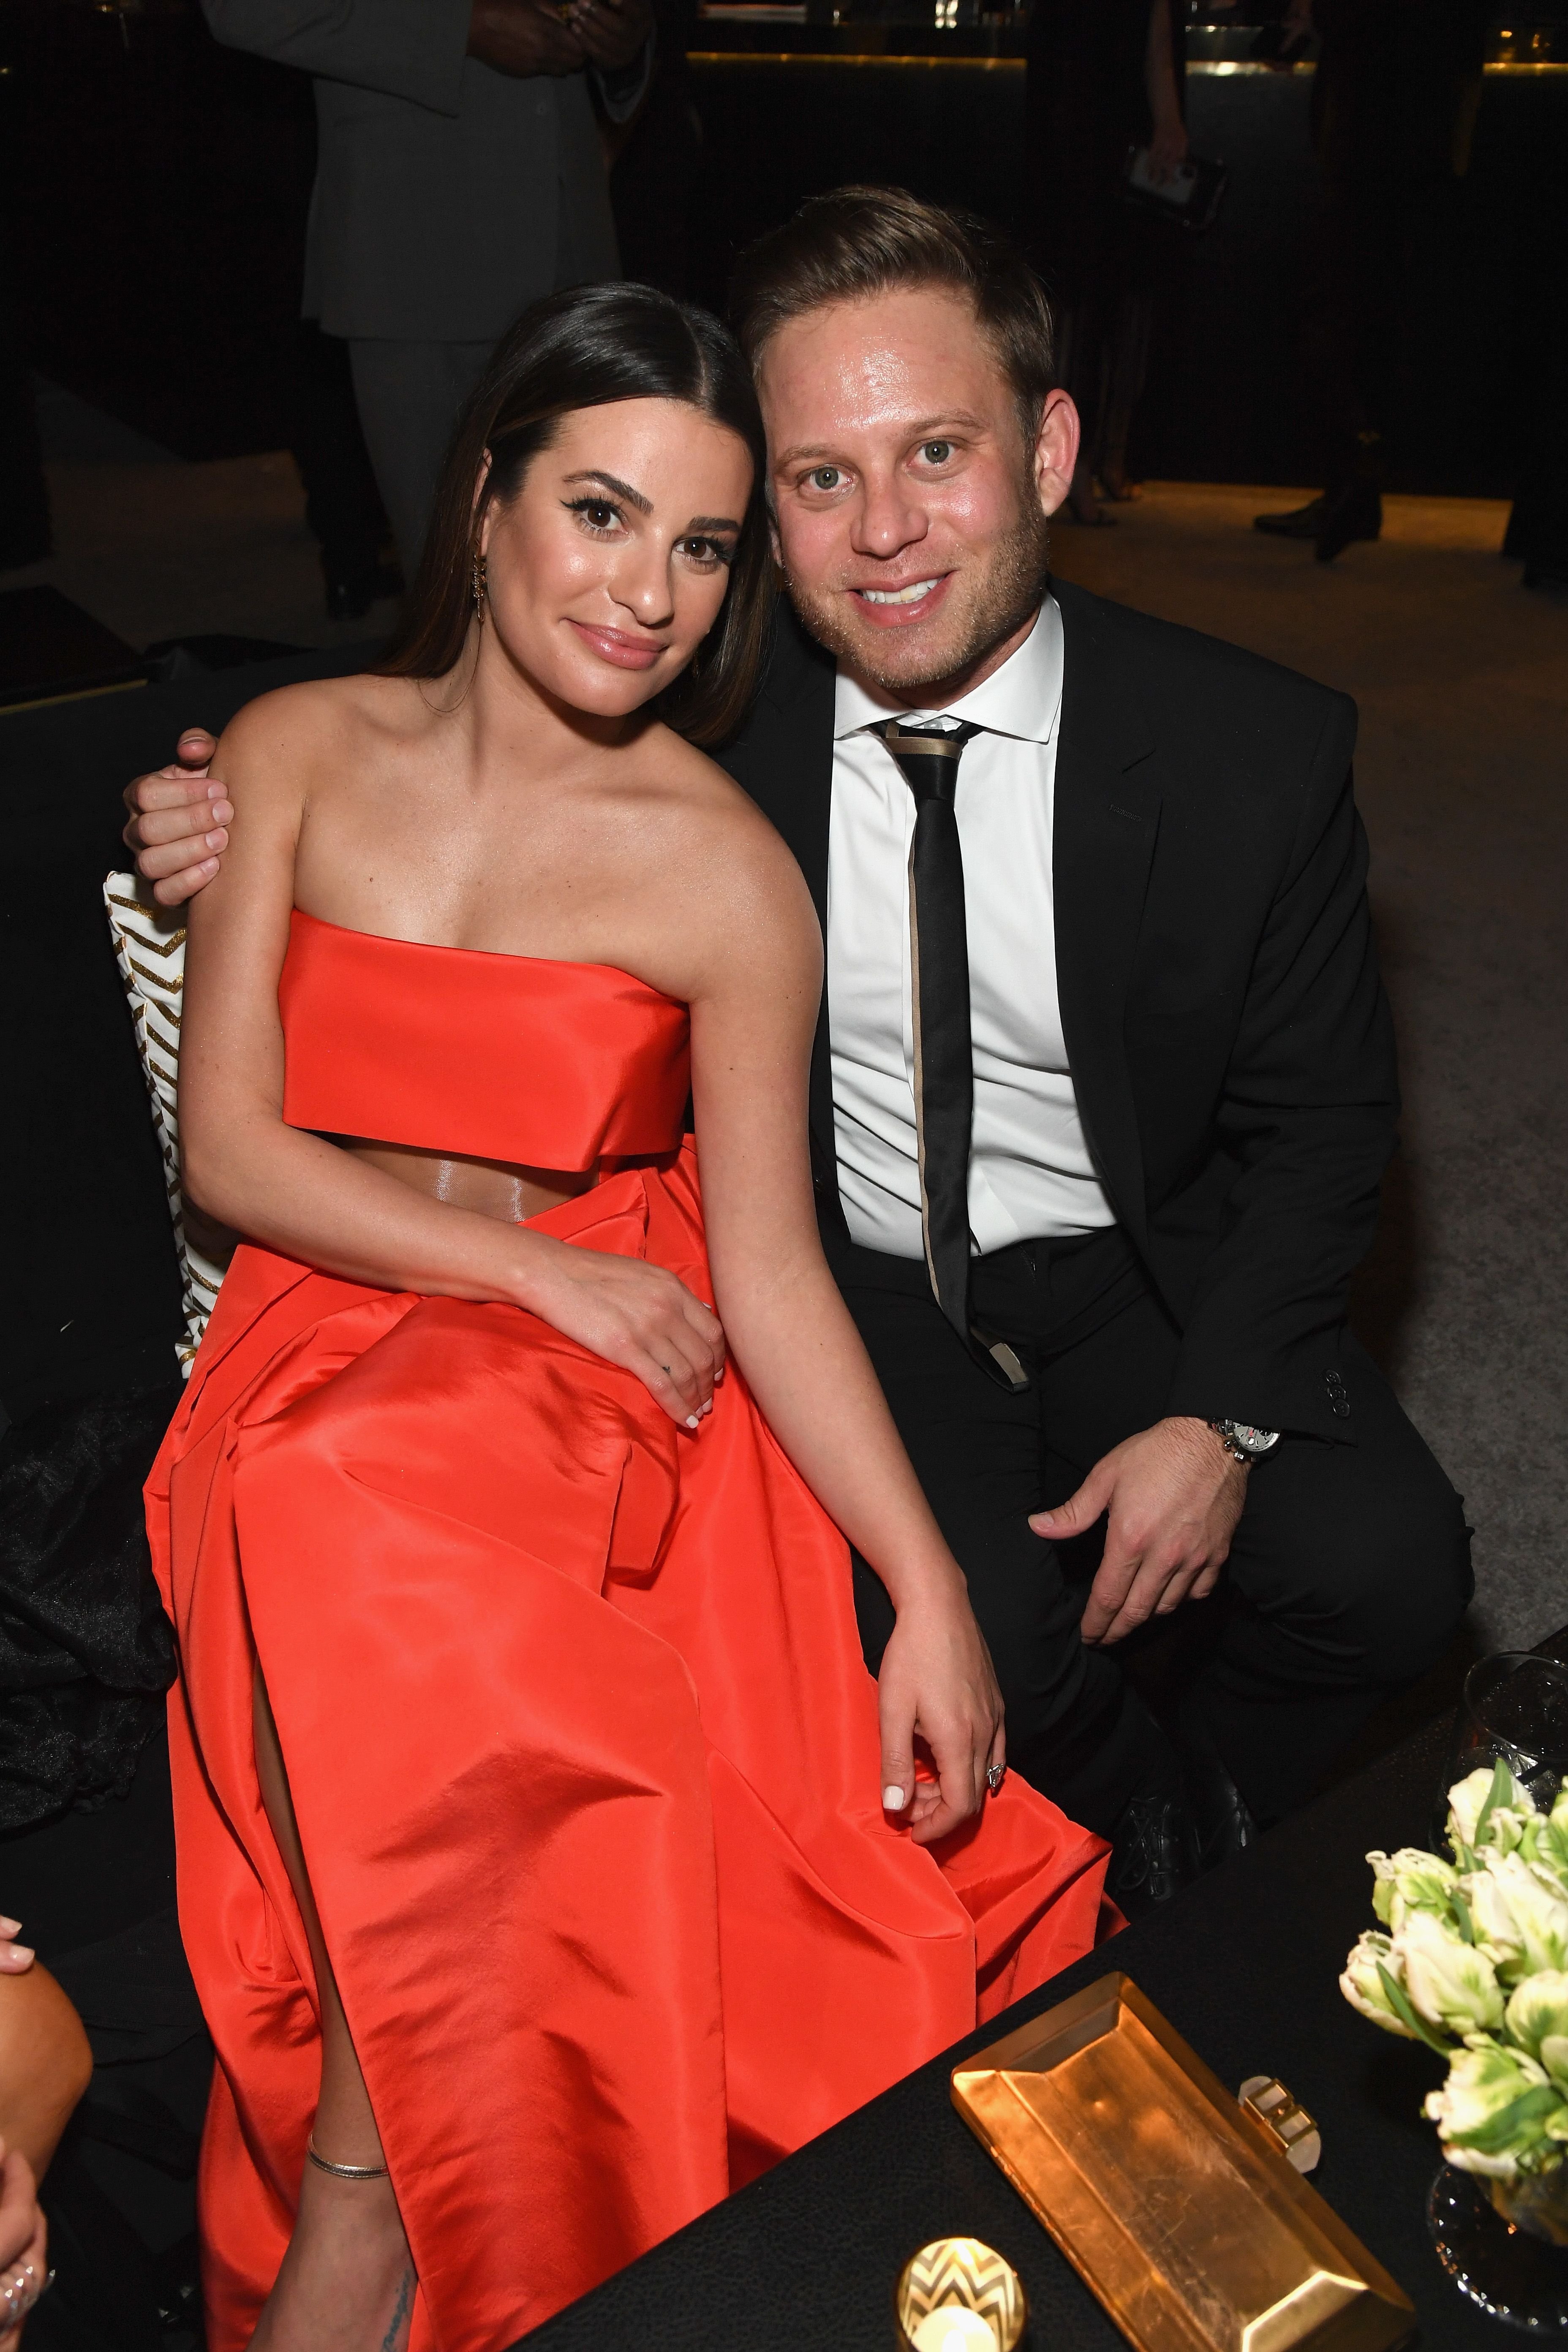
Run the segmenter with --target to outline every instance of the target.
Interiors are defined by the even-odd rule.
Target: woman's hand
[[[34,1949],[20,1943],[21,1923],[0,1914],[0,1972],[11,1975],[19,1975],[30,1970],[34,1965],[36,1955]]]
[[[1162,185],[1170,181],[1186,162],[1189,147],[1188,131],[1179,114],[1173,112],[1156,121],[1148,146],[1149,175],[1155,184]]]
[[[634,1372],[672,1420],[692,1430],[711,1408],[713,1385],[722,1375],[726,1345],[718,1316],[672,1273],[646,1262],[559,1242],[544,1234],[531,1234],[540,1252],[517,1296],[517,1303],[606,1360]]]
[[[991,1658],[961,1582],[949,1589],[900,1609],[882,1661],[879,1680],[883,1808],[904,1818],[917,1844],[933,1844],[978,1812],[985,1796],[987,1769],[1005,1763],[1004,1709]],[[914,1738],[924,1739],[936,1766],[938,1780],[916,1782],[914,1768]]]
[[[16,2341],[16,2331],[47,2284],[46,2225],[37,2202],[35,2179],[26,2158],[18,2151],[7,2151],[0,2139],[0,2352],[8,2352]]]

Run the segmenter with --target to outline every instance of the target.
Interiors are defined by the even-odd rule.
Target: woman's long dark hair
[[[639,284],[609,282],[554,294],[531,305],[502,337],[459,418],[444,467],[415,585],[401,625],[379,667],[383,674],[419,678],[445,676],[461,656],[470,616],[472,568],[486,509],[516,495],[530,462],[551,444],[561,418],[573,412],[632,399],[660,398],[681,402],[739,436],[752,456],[753,485],[719,618],[689,668],[658,697],[655,708],[667,722],[700,746],[718,744],[735,730],[752,699],[774,593],[764,500],[765,443],[751,374],[733,340],[711,314]],[[473,491],[487,448],[492,462],[477,501]]]

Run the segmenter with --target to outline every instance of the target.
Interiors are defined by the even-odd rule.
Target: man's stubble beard
[[[837,658],[876,685],[900,695],[960,677],[1020,629],[1040,606],[1049,575],[1049,526],[1034,496],[1031,481],[1014,524],[998,542],[983,575],[976,603],[966,616],[961,638],[926,648],[910,666],[895,667],[877,656],[900,649],[901,634],[855,629],[847,620],[844,596],[805,587],[786,567],[785,586],[803,625]],[[975,567],[964,566],[960,580],[973,580]]]

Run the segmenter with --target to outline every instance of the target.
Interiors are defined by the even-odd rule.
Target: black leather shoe
[[[1294,540],[1316,541],[1321,530],[1327,501],[1326,496],[1321,496],[1298,509],[1257,515],[1253,519],[1253,528],[1259,532]]]
[[[1321,503],[1322,512],[1317,535],[1316,558],[1319,562],[1330,562],[1352,541],[1375,541],[1380,537],[1383,519],[1381,492],[1375,481],[1352,478],[1326,494]]]
[[[1257,1822],[1217,1753],[1210,1748],[1187,1748],[1183,1758],[1194,1827],[1195,1869],[1202,1873],[1255,1846],[1260,1834]]]
[[[1196,1875],[1196,1852],[1193,1823],[1185,1806],[1174,1798],[1139,1798],[1130,1801],[1116,1828],[1105,1885],[1106,1892],[1130,1920],[1171,1899]]]

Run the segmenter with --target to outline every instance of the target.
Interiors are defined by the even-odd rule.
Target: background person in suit
[[[1073,404],[1054,383],[1049,310],[1033,273],[993,232],[895,191],[846,190],[814,199],[742,265],[735,315],[762,393],[786,604],[754,710],[721,759],[795,850],[825,926],[827,978],[810,1081],[816,1181],[826,1246],[942,1529],[964,1570],[1006,1702],[1009,1761],[1077,1819],[1115,1837],[1111,1890],[1123,1906],[1175,1891],[1201,1850],[1214,1859],[1299,1801],[1380,1696],[1426,1670],[1449,1638],[1472,1589],[1460,1502],[1344,1321],[1347,1278],[1370,1241],[1396,1114],[1395,1055],[1364,898],[1366,845],[1352,795],[1353,705],[1267,661],[1048,580],[1047,519],[1066,499],[1079,444]],[[209,880],[226,840],[222,788],[165,773],[130,788],[140,866],[172,904]],[[1157,1722],[1111,1654],[1123,1636],[1186,1602],[1195,1641],[1169,1722]],[[861,1633],[874,1667],[891,1624],[858,1565]],[[181,746],[193,768],[212,747],[201,735]]]
[[[1158,289],[1175,265],[1179,232],[1131,211],[1124,198],[1129,149],[1148,148],[1152,176],[1166,181],[1186,158],[1184,15],[1166,0],[1036,0],[1027,33],[1025,160],[1029,241],[1056,308],[1058,375],[1079,414],[1083,436],[1066,514],[1085,524],[1110,520],[1097,503],[1096,484],[1114,501],[1136,496],[1127,466],[1129,435],[1147,375]]]
[[[306,248],[302,312],[349,342],[355,395],[372,462],[406,575],[416,566],[435,485],[455,419],[497,336],[525,304],[551,289],[616,276],[619,264],[589,73],[611,120],[628,119],[643,93],[653,17],[649,0],[570,0],[559,10],[536,0],[203,0],[207,21],[219,42],[304,69],[314,78],[320,152]]]

